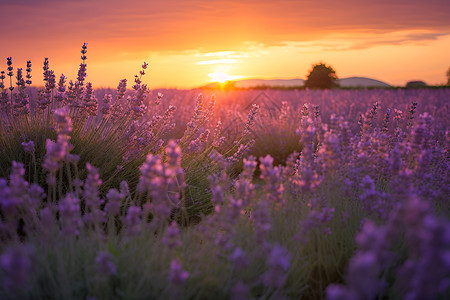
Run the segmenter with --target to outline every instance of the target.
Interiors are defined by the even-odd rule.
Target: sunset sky
[[[88,43],[88,79],[97,87],[116,87],[120,79],[127,78],[130,82],[144,61],[149,63],[149,72],[144,81],[152,88],[163,87],[191,88],[200,86],[224,76],[230,79],[247,78],[279,79],[305,78],[313,63],[324,62],[336,69],[338,77],[363,76],[381,80],[393,85],[402,85],[411,80],[423,80],[429,84],[443,84],[446,80],[446,73],[450,66],[450,0],[320,0],[244,0],[240,1],[164,0],[121,0],[0,0],[0,70],[6,70],[6,57],[13,56],[13,67],[25,67],[28,59],[33,61],[34,85],[42,82],[42,63],[47,56],[58,77],[62,72],[71,79],[75,78],[80,59],[80,49],[84,41]]]

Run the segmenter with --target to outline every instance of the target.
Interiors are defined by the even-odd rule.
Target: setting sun
[[[242,77],[240,76],[231,76],[223,72],[216,72],[212,73],[209,73],[208,75],[211,79],[211,81],[216,82],[223,83],[227,81],[234,80]]]

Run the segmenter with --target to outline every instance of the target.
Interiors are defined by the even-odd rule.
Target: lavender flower
[[[26,76],[27,80],[26,79],[26,84],[31,85],[32,83],[31,79],[32,77],[31,73],[32,69],[31,70],[32,64],[30,60],[27,61],[27,65],[26,72],[27,72]]]
[[[284,186],[281,181],[282,177],[282,167],[274,167],[273,164],[274,159],[269,155],[265,157],[261,157],[260,160],[261,179],[263,179],[266,183],[264,186],[264,190],[267,196],[271,202],[279,204],[283,204],[285,202],[283,198]]]
[[[217,212],[220,212],[220,208],[221,206],[224,202],[224,193],[222,187],[219,185],[215,185],[217,186],[212,186],[211,190],[212,194],[211,201],[214,206],[214,210]]]
[[[84,81],[87,75],[86,70],[87,64],[83,63],[81,63],[78,72],[77,81],[80,83],[81,87],[83,82],[84,84]]]
[[[83,199],[85,200],[86,208],[86,213],[83,219],[87,225],[95,225],[105,221],[105,217],[106,215],[104,211],[100,210],[100,205],[102,205],[104,201],[99,197],[99,193],[98,189],[102,182],[101,178],[100,180],[99,170],[88,163],[87,162],[86,167],[88,174],[84,184]]]
[[[24,147],[24,151],[31,154],[34,154],[35,150],[35,145],[33,141],[28,141],[30,142],[23,142],[20,144]]]
[[[45,58],[44,63],[43,69],[44,71],[43,75],[44,75],[45,88],[45,92],[48,94],[50,94],[52,89],[53,90],[56,86],[56,78],[54,72],[54,71],[49,69],[49,63],[48,58]]]
[[[243,200],[243,206],[246,206],[254,196],[254,185],[251,183],[256,166],[257,165],[256,158],[251,156],[247,159],[244,158],[244,168],[239,178],[235,183],[235,197]]]
[[[97,115],[98,105],[98,101],[95,95],[93,90],[92,83],[88,82],[86,85],[85,92],[83,98],[83,106],[86,110],[87,114],[91,116],[95,116]]]
[[[324,234],[331,234],[332,232],[329,223],[332,218],[334,214],[335,209],[326,207],[322,208],[320,211],[315,208],[314,205],[312,210],[308,213],[307,217],[300,222],[300,232],[296,238],[304,243],[308,242],[308,235],[312,230],[317,229],[321,229]]]
[[[128,209],[125,221],[125,223],[127,227],[127,232],[131,235],[135,235],[139,233],[141,229],[141,214],[142,212],[140,207],[136,206],[130,206]]]
[[[164,244],[170,249],[172,249],[178,247],[182,245],[182,242],[180,238],[180,231],[178,226],[176,222],[174,221],[169,225],[171,226],[168,226],[164,236],[161,241]]]
[[[254,224],[255,236],[258,243],[264,243],[266,235],[270,230],[272,226],[271,223],[271,217],[270,212],[271,204],[268,199],[265,197],[259,201],[251,214],[251,220],[253,220]]]
[[[50,104],[51,102],[50,96],[46,91],[42,89],[38,89],[38,93],[37,100],[38,108],[42,111],[46,110]]]
[[[58,87],[57,92],[55,96],[55,98],[58,102],[66,102],[65,95],[66,88],[65,83],[67,79],[64,75],[65,74],[61,74],[60,78],[58,82]],[[67,103],[63,103],[65,104]]]
[[[117,268],[113,262],[113,257],[110,252],[102,251],[100,251],[95,260],[99,272],[105,275],[117,275]]]
[[[81,212],[79,203],[79,199],[73,194],[69,193],[59,202],[60,218],[61,225],[62,231],[65,235],[72,235],[77,236],[80,232],[79,230],[82,224],[81,217]]]
[[[170,264],[170,266],[169,281],[178,286],[181,286],[185,284],[185,282],[189,276],[188,272],[182,269],[182,263],[177,259],[173,259]]]
[[[110,114],[111,104],[112,99],[112,95],[110,94],[105,94],[102,103],[103,101],[102,106],[100,110],[104,116]]]
[[[0,265],[1,267],[7,275],[3,280],[3,287],[8,290],[15,291],[26,288],[30,273],[33,269],[32,259],[31,261],[32,250],[29,246],[25,245],[19,245],[17,246],[9,246],[3,253],[0,257]]]
[[[127,80],[128,79],[121,79],[119,83],[117,89],[117,96],[116,103],[120,102],[123,98],[126,92]]]
[[[159,105],[161,101],[162,97],[163,99],[163,94],[159,92],[158,91],[157,96],[154,103],[156,104],[154,105]]]
[[[26,83],[24,79],[23,78],[22,69],[18,67],[17,71],[16,76],[17,81],[16,84],[18,88],[18,92],[15,94],[14,113],[16,115],[25,115],[29,113],[29,97],[25,92],[26,87]]]
[[[250,141],[245,144],[240,144],[237,151],[233,154],[233,156],[227,158],[227,159],[230,163],[234,163],[239,161],[251,148],[255,144],[255,140],[253,139],[250,140]]]
[[[12,170],[10,176],[10,193],[11,199],[17,207],[22,205],[28,197],[28,193],[27,192],[29,183],[24,179],[25,169],[23,164],[15,161],[12,161]]]
[[[84,188],[83,197],[86,202],[86,206],[90,209],[99,208],[103,201],[99,197],[99,193],[98,189],[102,183],[102,181],[100,178],[99,169],[94,167],[90,164],[86,162],[86,169],[88,173],[85,181]]]
[[[241,135],[246,136],[250,133],[251,126],[252,127],[254,124],[255,120],[255,116],[256,116],[259,109],[259,107],[257,104],[253,104],[251,109],[249,113],[248,112],[247,120],[244,126],[243,134]]]
[[[366,175],[362,180],[363,194],[359,197],[362,203],[364,208],[367,212],[375,215],[381,218],[388,218],[388,212],[392,209],[394,204],[392,203],[386,194],[375,190],[375,183],[369,175]]]
[[[121,202],[122,199],[125,195],[117,190],[118,189],[110,189],[107,194],[106,196],[108,200],[108,201],[105,206],[105,212],[109,214],[107,215],[114,216],[115,216],[119,214],[122,203]]]
[[[7,67],[8,65],[7,69],[8,73],[7,74],[10,78],[11,79],[12,79],[13,73],[12,61],[12,57],[7,57]],[[15,88],[11,85],[9,89],[12,91]]]
[[[290,265],[291,255],[286,248],[279,245],[273,245],[271,251],[266,262],[268,269],[262,276],[263,282],[266,286],[279,289],[283,287],[285,283]]]
[[[5,75],[5,71],[2,70],[0,73],[0,81],[1,79],[0,85],[0,89],[3,91],[5,89],[4,80],[6,78]]]
[[[141,193],[147,191],[151,194],[153,209],[157,216],[161,220],[163,220],[169,216],[172,208],[178,206],[180,201],[180,193],[185,186],[184,176],[184,172],[181,166],[181,150],[175,141],[171,140],[168,144],[166,150],[168,157],[168,163],[163,163],[159,156],[148,154],[144,163],[140,168],[142,174],[139,180],[138,189]]]
[[[42,166],[51,173],[55,173],[59,168],[59,162],[63,160],[66,154],[69,149],[69,144],[66,138],[62,135],[58,135],[58,139],[57,142],[54,142],[49,139],[46,140],[46,145],[47,153],[44,162]]]
[[[393,285],[394,293],[404,299],[434,299],[444,294],[449,285],[450,267],[450,262],[448,258],[450,222],[436,218],[432,213],[427,202],[423,202],[413,195],[409,195],[409,199],[391,215],[386,225],[377,228],[371,221],[366,221],[363,230],[355,237],[360,248],[351,259],[346,274],[346,286],[338,285],[332,285],[327,288],[327,299],[372,299],[386,295],[387,284],[380,275],[384,273],[392,274],[396,280]],[[402,257],[397,257],[390,252],[393,244],[397,242],[399,238],[404,236],[408,250],[403,252],[408,256],[406,260]]]
[[[56,131],[59,135],[60,134],[68,136],[72,131],[73,130],[72,121],[69,115],[69,111],[68,107],[63,107],[65,108],[56,109],[54,113],[54,116],[56,124]],[[71,138],[67,137],[65,138],[69,139]]]
[[[28,202],[27,208],[34,214],[35,214],[38,208],[42,203],[42,201],[46,196],[46,195],[43,189],[37,184],[34,183],[30,185],[28,192],[29,197]]]
[[[240,270],[244,269],[249,265],[248,260],[245,254],[241,248],[237,246],[229,257],[230,261],[232,262],[234,267],[238,270]]]

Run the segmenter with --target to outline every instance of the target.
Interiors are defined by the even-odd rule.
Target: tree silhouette
[[[447,85],[450,85],[450,68],[449,68],[446,75],[447,75]]]
[[[328,89],[339,85],[335,82],[338,78],[335,71],[332,67],[327,65],[323,63],[318,63],[320,64],[315,64],[309,74],[305,83],[305,87],[312,88],[324,89]]]

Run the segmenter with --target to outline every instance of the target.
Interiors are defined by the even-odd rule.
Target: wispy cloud
[[[300,1],[284,0],[250,0],[246,1],[228,0],[176,0],[156,1],[132,0],[128,1],[116,0],[100,0],[96,1],[48,0],[41,1],[23,0],[0,1],[1,5],[0,16],[3,24],[2,40],[27,40],[29,44],[45,41],[51,42],[58,41],[62,43],[71,39],[89,40],[108,45],[121,51],[133,51],[143,46],[147,47],[150,51],[168,51],[172,50],[201,49],[206,52],[221,51],[240,48],[247,41],[257,41],[271,46],[284,41],[308,41],[339,33],[370,32],[380,34],[408,30],[430,30],[438,34],[450,31],[450,0],[399,0],[395,1],[387,0],[344,0]],[[429,36],[413,36],[409,39],[429,38]]]
[[[231,59],[223,58],[225,59],[220,59],[210,60],[200,61],[195,64],[199,65],[203,65],[220,64],[234,64],[239,62],[239,61],[235,59]]]

